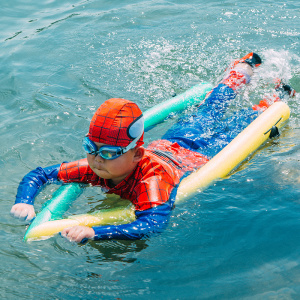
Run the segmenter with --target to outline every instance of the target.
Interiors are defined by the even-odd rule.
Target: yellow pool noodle
[[[176,201],[179,202],[202,190],[214,181],[224,177],[240,163],[245,160],[248,156],[261,146],[269,137],[271,128],[276,125],[279,129],[290,116],[290,110],[287,104],[283,102],[276,102],[259,116],[245,129],[231,142],[205,165],[182,180],[178,189],[177,194]]]
[[[109,224],[114,225],[124,224],[132,222],[135,219],[134,208],[135,207],[131,206],[127,208],[124,207],[115,209],[107,209],[97,212],[89,214],[83,214],[70,216],[69,218],[65,219],[49,221],[41,224],[33,228],[28,235],[27,238],[28,241],[33,240],[39,240],[46,239],[60,232],[65,228],[76,226],[89,226],[89,227]]]

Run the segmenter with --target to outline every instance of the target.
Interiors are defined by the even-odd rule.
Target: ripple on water
[[[185,299],[261,299],[280,298],[295,299],[299,293],[299,181],[299,93],[289,103],[292,112],[290,121],[279,137],[269,142],[228,178],[216,182],[204,191],[174,209],[169,226],[163,234],[143,241],[117,241],[91,242],[84,246],[75,245],[58,236],[45,241],[28,243],[22,241],[26,228],[25,224],[11,219],[8,214],[16,192],[18,183],[27,172],[39,165],[45,166],[83,157],[81,142],[95,109],[109,97],[122,97],[136,101],[144,110],[170,97],[174,92],[178,94],[201,81],[216,82],[222,78],[225,67],[233,60],[255,50],[262,56],[264,63],[257,70],[250,85],[236,100],[232,111],[257,103],[265,93],[273,93],[273,77],[281,77],[300,92],[299,69],[300,65],[299,50],[298,2],[291,0],[281,3],[261,1],[257,4],[244,2],[237,5],[235,1],[185,2],[157,0],[153,1],[74,1],[70,3],[54,1],[38,2],[13,0],[1,3],[3,15],[0,19],[1,66],[0,87],[0,133],[3,141],[0,146],[1,186],[0,190],[1,212],[0,228],[2,240],[0,248],[2,281],[1,294],[3,298],[48,299],[138,298]],[[104,198],[102,193],[92,189],[85,192],[72,207],[72,212],[79,213],[82,205],[88,210],[94,210]],[[178,119],[174,116],[145,135],[146,141],[156,139]],[[37,210],[50,197],[56,187],[48,187],[38,195]]]

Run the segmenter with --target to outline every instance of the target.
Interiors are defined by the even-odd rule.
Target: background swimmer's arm
[[[12,207],[11,212],[12,216],[29,221],[35,217],[35,213],[33,205],[34,199],[38,193],[41,187],[47,183],[53,182],[57,180],[57,175],[60,167],[60,163],[59,165],[55,165],[50,167],[44,168],[44,169],[40,167],[30,172],[24,177],[19,185],[14,207]]]

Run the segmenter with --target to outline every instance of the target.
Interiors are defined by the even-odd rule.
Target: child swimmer
[[[34,200],[39,190],[44,184],[56,181],[66,183],[77,182],[100,186],[108,193],[113,193],[131,201],[135,207],[136,220],[130,224],[87,227],[88,226],[77,226],[65,229],[60,233],[70,241],[81,242],[87,239],[140,239],[156,232],[160,232],[167,226],[176,195],[177,187],[184,173],[198,169],[208,161],[208,157],[198,152],[213,156],[228,144],[242,129],[235,128],[227,133],[217,131],[219,122],[224,114],[228,105],[235,97],[237,88],[249,82],[253,73],[253,69],[261,64],[261,58],[256,53],[250,53],[233,63],[228,74],[222,81],[209,95],[193,115],[182,119],[169,130],[161,140],[153,142],[145,149],[143,145],[144,128],[142,112],[135,103],[124,99],[111,99],[106,101],[98,108],[91,121],[88,133],[84,140],[83,145],[88,158],[44,168],[40,167],[30,172],[24,177],[19,186],[15,203],[10,211],[14,217],[30,221],[35,217]],[[257,117],[257,111],[265,109],[271,102],[245,111],[239,116],[248,124]],[[214,134],[207,134],[212,131],[212,126],[215,130]],[[213,152],[208,150],[213,147]]]

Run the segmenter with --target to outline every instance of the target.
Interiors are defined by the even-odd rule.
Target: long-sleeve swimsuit
[[[73,182],[84,183],[102,187],[106,193],[118,194],[121,198],[130,200],[135,208],[136,220],[131,223],[120,225],[94,226],[95,239],[138,239],[147,237],[151,234],[160,232],[166,227],[170,217],[180,180],[189,173],[199,168],[223,148],[257,116],[257,112],[250,109],[243,110],[224,120],[224,114],[230,102],[236,95],[236,86],[247,81],[241,74],[238,82],[236,77],[230,83],[230,75],[228,80],[214,88],[210,94],[201,105],[191,115],[182,118],[159,140],[153,142],[146,148],[145,155],[132,172],[121,182],[117,186],[112,186],[110,181],[99,177],[91,170],[86,159],[61,164],[44,168],[40,167],[30,172],[24,177],[19,186],[15,203],[25,203],[33,205],[35,197],[42,186],[50,182],[57,182],[68,183]]]

